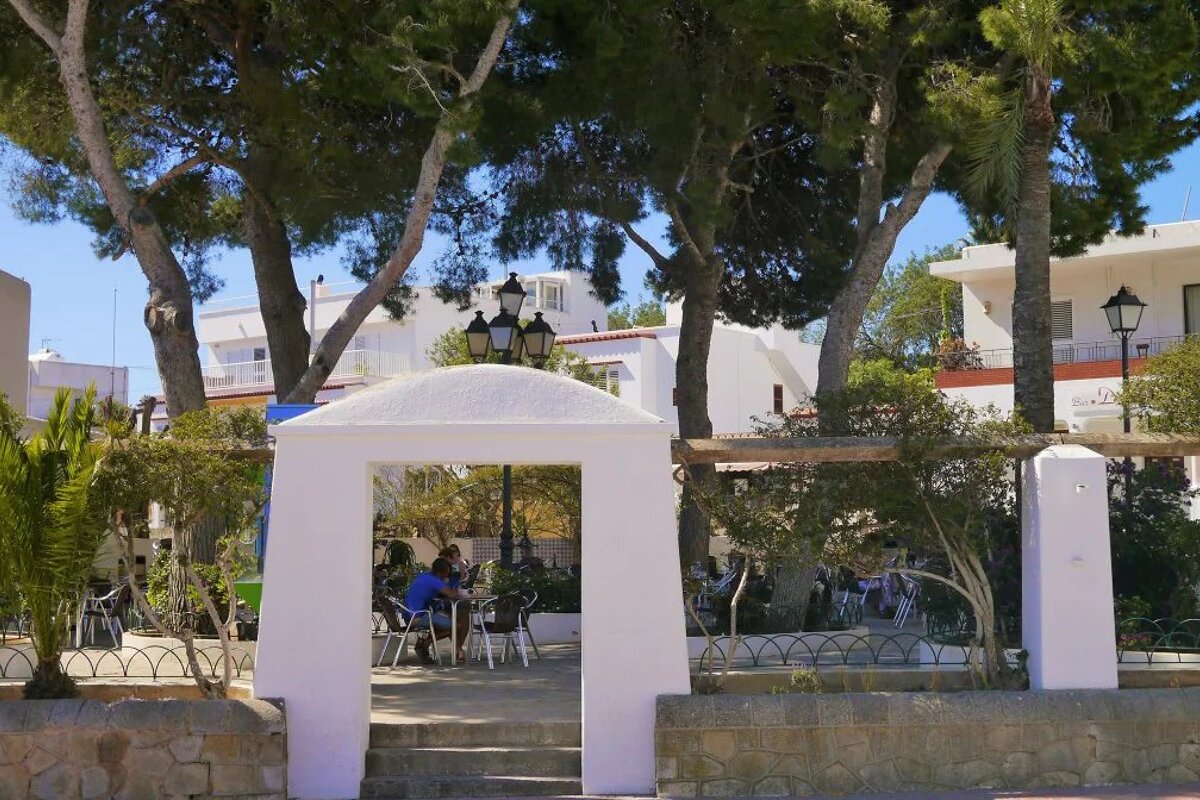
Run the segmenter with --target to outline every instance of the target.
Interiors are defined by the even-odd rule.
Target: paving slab
[[[372,722],[411,724],[445,721],[474,723],[521,722],[579,722],[581,718],[581,647],[577,644],[541,645],[541,660],[529,653],[529,668],[524,668],[518,658],[502,665],[497,661],[493,670],[488,669],[486,663],[472,662],[452,667],[447,664],[426,666],[403,660],[395,669],[386,666],[372,670]]]

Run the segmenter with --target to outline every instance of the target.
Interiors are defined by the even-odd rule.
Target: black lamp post
[[[1111,331],[1121,338],[1122,366],[1122,388],[1123,392],[1122,407],[1123,430],[1126,434],[1131,432],[1131,423],[1128,406],[1124,399],[1124,391],[1127,387],[1129,376],[1129,339],[1137,329],[1146,305],[1123,284],[1116,294],[1111,297],[1101,308],[1106,314]],[[1132,459],[1126,455],[1123,463],[1126,507],[1130,508],[1132,501],[1132,480],[1133,466]]]
[[[513,272],[499,290],[500,312],[489,321],[485,321],[483,311],[477,311],[475,317],[465,330],[469,354],[476,363],[483,363],[491,352],[499,354],[503,364],[521,363],[528,359],[534,368],[543,368],[551,352],[556,334],[540,312],[535,313],[535,318],[522,329],[519,323],[519,314],[527,293]],[[514,543],[512,520],[512,467],[504,464],[502,471],[503,510],[500,543],[500,562],[502,567],[512,567]]]

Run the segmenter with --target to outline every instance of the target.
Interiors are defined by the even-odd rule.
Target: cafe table
[[[467,605],[467,624],[471,626],[471,614],[478,610],[479,606],[488,601],[496,599],[498,595],[486,594],[471,594],[451,600],[451,647],[450,662],[452,666],[457,664],[457,644],[458,640],[457,633],[459,614],[459,605]],[[464,653],[469,663],[470,629],[464,645]]]

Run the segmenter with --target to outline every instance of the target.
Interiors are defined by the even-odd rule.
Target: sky
[[[47,346],[61,353],[66,360],[107,365],[114,363],[130,368],[130,401],[160,389],[148,333],[141,322],[147,286],[135,260],[130,254],[117,261],[96,259],[90,246],[91,236],[83,226],[67,221],[49,225],[31,225],[16,218],[11,207],[12,197],[5,195],[0,200],[0,269],[27,280],[32,289],[30,352]],[[1189,187],[1196,188],[1187,217],[1200,220],[1200,147],[1199,143],[1175,155],[1172,170],[1143,188],[1143,202],[1149,207],[1148,224],[1180,221]],[[934,194],[900,236],[892,261],[968,237],[966,220],[950,197]],[[227,283],[214,300],[254,294],[250,257],[244,249],[221,252],[213,268]],[[323,273],[328,283],[350,279],[335,250],[314,257],[295,260],[296,281],[307,292],[308,281]],[[635,301],[645,293],[642,284],[648,261],[640,251],[630,246],[620,266],[627,299]],[[549,260],[535,259],[508,267],[495,263],[491,277],[500,277],[510,269],[526,273],[553,269]],[[431,234],[413,266],[419,277],[441,248],[441,238]],[[641,233],[661,243],[663,220],[648,220]]]

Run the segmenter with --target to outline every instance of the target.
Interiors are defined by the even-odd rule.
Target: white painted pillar
[[[655,785],[654,736],[656,697],[661,694],[690,694],[690,687],[668,437],[664,435],[615,436],[580,447],[585,454],[582,466],[582,645],[583,793],[590,795],[619,794],[653,794]]]
[[[1105,458],[1078,445],[1057,445],[1024,462],[1022,492],[1023,643],[1029,654],[1028,667],[1032,689],[1117,688],[1116,648]]]
[[[334,437],[306,438],[283,429],[278,436],[265,567],[261,621],[254,681],[255,697],[284,699],[287,723],[288,767],[288,797],[312,800],[358,797],[364,772],[369,730],[371,638],[367,628],[370,619],[371,517],[371,484],[368,469],[361,456],[351,456],[343,440]]]

